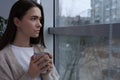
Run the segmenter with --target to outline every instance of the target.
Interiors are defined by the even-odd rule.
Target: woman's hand
[[[36,56],[36,55],[31,57],[30,66],[29,64],[28,74],[32,77],[30,78],[34,78],[40,75],[41,74],[45,75],[50,74],[48,73],[52,70],[53,66],[52,61],[52,56],[50,54],[46,53],[42,53],[42,54]],[[46,56],[46,54],[47,54],[47,55]]]
[[[52,60],[52,55],[46,52],[45,55],[46,53],[49,57],[49,62],[47,66],[48,66],[48,68],[46,72],[40,74],[45,75],[46,75],[50,73],[52,71],[53,67],[53,60],[52,62],[53,58]]]

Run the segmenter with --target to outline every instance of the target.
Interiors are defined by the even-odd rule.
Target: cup
[[[39,53],[34,53],[33,57],[34,55],[34,59],[36,59],[41,56],[43,55],[47,55],[50,56],[47,54],[50,54],[45,52],[41,52]],[[38,64],[38,66],[46,62],[46,60],[44,60],[39,63],[41,64]],[[42,71],[44,72],[40,72],[43,74],[47,73],[47,71]]]

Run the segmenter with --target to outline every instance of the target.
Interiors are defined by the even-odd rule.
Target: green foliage
[[[4,19],[4,18],[0,16],[0,37],[4,31],[5,27],[5,26],[7,23],[7,19]]]

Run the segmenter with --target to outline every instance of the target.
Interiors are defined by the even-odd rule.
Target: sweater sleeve
[[[59,75],[54,65],[53,68],[53,69],[50,73],[46,75],[42,75],[43,80],[59,80]]]
[[[0,54],[0,80],[13,80],[13,78],[10,68],[9,70],[9,66],[6,61],[4,55],[2,55],[1,51]]]
[[[26,73],[24,74],[23,75],[20,79],[17,80],[33,80],[29,75],[28,73]]]
[[[23,72],[20,73],[20,75],[16,75],[15,77],[15,73],[11,70],[10,64],[7,62],[6,57],[3,53],[4,52],[0,52],[0,80],[34,80],[26,73],[23,74]],[[13,63],[13,65],[14,65],[14,64]]]

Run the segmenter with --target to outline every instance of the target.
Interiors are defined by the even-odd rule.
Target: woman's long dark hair
[[[0,40],[0,50],[1,50],[6,46],[9,44],[13,43],[14,40],[16,35],[17,28],[15,24],[14,23],[14,19],[13,21],[14,17],[16,17],[21,20],[24,16],[28,10],[34,7],[38,7],[41,11],[42,18],[41,22],[42,26],[40,30],[39,37],[35,38],[30,38],[30,44],[40,44],[45,47],[44,38],[44,33],[43,35],[44,31],[43,33],[44,29],[43,31],[44,27],[44,18],[43,7],[39,4],[31,0],[21,0],[17,1],[12,7],[9,15],[7,26],[5,31],[3,35]]]

